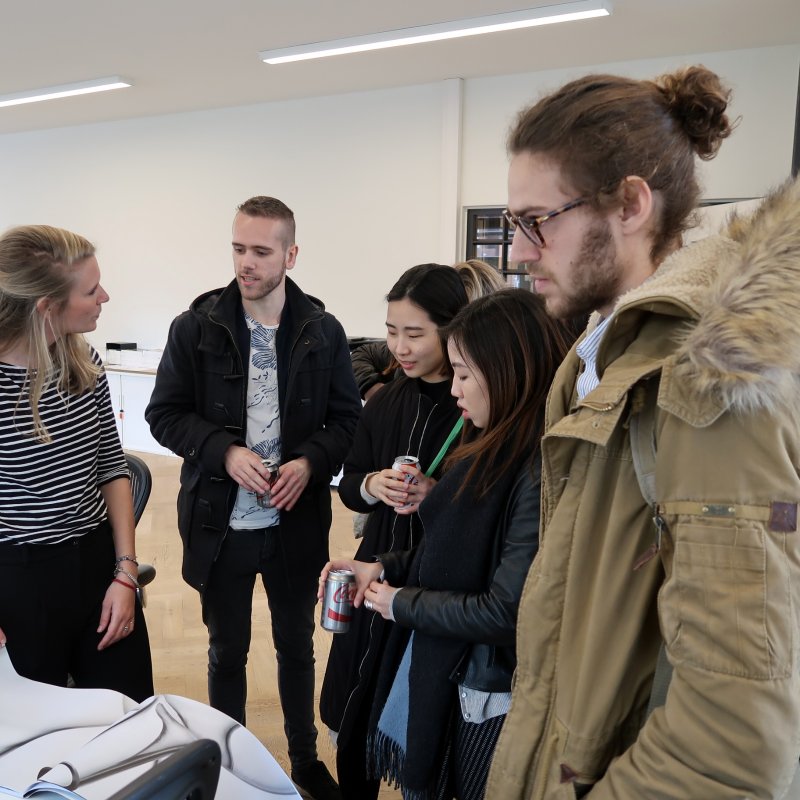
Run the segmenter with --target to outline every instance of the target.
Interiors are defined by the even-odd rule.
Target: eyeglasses
[[[541,231],[540,226],[546,222],[563,213],[587,203],[586,198],[580,198],[569,202],[561,207],[540,216],[534,217],[520,217],[513,214],[507,209],[503,212],[503,216],[510,226],[520,229],[527,238],[535,245],[540,248],[546,247],[546,243]]]

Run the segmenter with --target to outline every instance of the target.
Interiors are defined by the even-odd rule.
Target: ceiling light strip
[[[611,5],[604,0],[582,0],[578,1],[475,18],[459,20],[323,42],[262,51],[258,57],[267,64],[279,64],[325,57],[456,38],[604,16],[611,14]]]
[[[110,77],[20,92],[0,95],[0,107],[4,107],[92,93],[130,87],[131,83],[117,76]]]

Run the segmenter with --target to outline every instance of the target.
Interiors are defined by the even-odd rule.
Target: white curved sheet
[[[220,800],[282,800],[299,797],[295,787],[266,748],[245,728],[206,704],[175,695],[157,695],[140,704],[109,690],[67,689],[31,681],[16,675],[5,647],[0,649],[0,784],[21,793],[39,779],[68,788],[87,800],[103,800],[183,746],[200,738],[216,739],[222,751],[222,766],[216,797]]]

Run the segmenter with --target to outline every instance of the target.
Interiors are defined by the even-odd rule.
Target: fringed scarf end
[[[369,755],[367,767],[368,777],[372,779],[376,779],[385,781],[394,788],[400,788],[402,772],[405,759],[405,755],[401,747],[393,738],[378,729],[368,737],[367,746],[367,751]]]
[[[367,767],[368,778],[385,781],[391,788],[402,789],[403,800],[430,800],[432,795],[429,789],[415,790],[403,785],[402,774],[405,761],[405,754],[397,742],[385,733],[378,730],[368,737],[367,746],[367,751],[369,755]]]

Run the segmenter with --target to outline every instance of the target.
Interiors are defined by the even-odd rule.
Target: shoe
[[[308,800],[343,800],[338,785],[323,762],[317,760],[301,767],[291,769],[291,778],[301,795]]]

